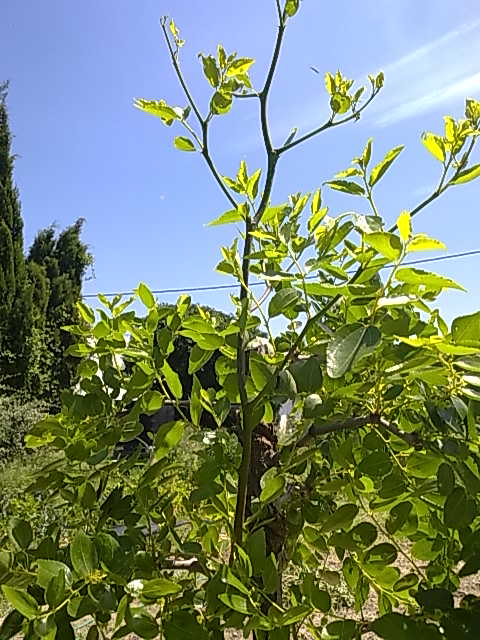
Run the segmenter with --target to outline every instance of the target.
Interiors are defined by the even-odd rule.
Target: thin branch
[[[271,62],[264,86],[259,95],[261,106],[260,110],[262,133],[266,149],[268,154],[272,153],[273,149],[268,126],[267,109],[267,100],[280,54],[285,28],[283,21],[280,21],[279,27]]]
[[[214,164],[209,152],[208,143],[208,126],[209,118],[204,119],[201,114],[183,76],[181,69],[179,65],[177,56],[172,46],[164,20],[161,20],[161,26],[173,66],[180,84],[189,103],[198,120],[202,130],[202,154],[214,178],[231,205],[236,209],[237,203],[228,190],[223,182],[219,173]],[[199,140],[195,133],[195,139]]]
[[[361,114],[378,94],[378,90],[374,89],[368,99],[362,107],[347,117],[335,122],[330,119],[324,124],[299,138],[277,149],[277,153],[281,154],[289,150],[307,140],[326,130],[343,124],[355,119],[358,120]]]
[[[203,124],[203,119],[189,89],[184,78],[178,62],[177,56],[174,51],[167,30],[165,20],[160,21],[161,26],[170,55],[174,69],[177,75],[177,77],[188,101],[198,120],[201,125]]]
[[[233,92],[232,95],[237,98],[259,98],[259,94],[255,92],[253,93],[237,93]]]
[[[412,446],[416,449],[422,449],[427,447],[424,442],[417,433],[413,432],[406,432],[400,429],[395,425],[386,420],[386,419],[382,417],[378,419],[378,424],[390,433],[401,439],[411,446]]]
[[[281,24],[283,23],[283,19],[281,7],[280,2],[280,0],[276,0],[276,5],[279,22]]]
[[[378,423],[379,418],[374,414],[369,414],[371,415],[356,417],[352,417],[325,423],[318,425],[312,425],[308,431],[296,444],[297,447],[305,446],[313,438],[339,432],[359,429],[369,424]]]
[[[197,571],[203,573],[208,574],[203,566],[199,560],[195,557],[187,559],[181,559],[174,557],[172,558],[168,558],[163,561],[161,568],[168,570],[178,570]]]
[[[238,204],[229,191],[222,179],[209,153],[208,138],[208,122],[202,122],[202,154],[212,174],[218,185],[230,203],[235,208],[237,208]]]

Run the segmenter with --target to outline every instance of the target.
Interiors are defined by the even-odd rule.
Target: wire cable
[[[185,293],[200,292],[222,290],[232,290],[237,288],[239,284],[222,284],[218,285],[211,285],[192,287],[176,288],[160,289],[152,290],[152,294],[168,294]],[[403,263],[402,266],[408,266],[468,257],[480,255],[480,249],[448,255],[415,260]],[[101,294],[106,297],[125,296],[135,294],[133,290],[129,291]],[[98,293],[82,294],[82,299],[95,298],[99,295]],[[265,281],[258,281],[250,284],[250,286],[265,286]],[[380,268],[384,269],[390,268],[394,265],[390,264]],[[314,274],[306,278],[311,279],[316,277]]]

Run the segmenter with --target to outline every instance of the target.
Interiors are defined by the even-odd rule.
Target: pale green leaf
[[[445,161],[446,155],[445,146],[442,138],[439,136],[429,132],[425,132],[422,136],[422,141],[424,145],[431,154],[442,163]]]
[[[226,74],[227,76],[231,76],[242,75],[246,73],[254,62],[256,60],[249,58],[238,58],[231,63],[228,68]]]
[[[365,192],[362,186],[352,181],[342,180],[332,180],[325,183],[333,189],[354,195],[358,195],[362,196]]]
[[[395,262],[400,258],[402,251],[402,247],[401,242],[398,236],[392,233],[386,232],[376,232],[363,235],[365,240],[365,241],[377,251],[390,260]]]
[[[222,215],[208,223],[206,226],[217,226],[226,224],[230,224],[243,221],[244,220],[241,209],[236,209],[230,210],[222,214]]]
[[[182,136],[177,136],[174,140],[174,144],[175,148],[183,151],[192,152],[196,151],[195,145],[189,138]]]
[[[476,164],[458,173],[455,178],[450,181],[450,184],[454,185],[466,183],[480,176],[480,164]]]
[[[407,246],[407,253],[418,251],[437,250],[446,250],[447,248],[444,243],[434,238],[432,238],[425,234],[415,234]]]
[[[402,151],[405,145],[401,145],[394,148],[387,153],[381,162],[372,169],[369,180],[369,184],[372,188],[381,178],[392,164],[397,157]]]
[[[405,243],[410,237],[412,233],[411,218],[409,211],[402,211],[399,216],[396,223],[401,237]]]
[[[150,289],[145,283],[141,282],[138,286],[136,290],[137,295],[138,295],[145,306],[150,309],[154,307],[156,303],[153,295]]]
[[[430,272],[415,268],[401,268],[396,271],[395,274],[396,279],[402,282],[426,287],[427,289],[434,290],[439,290],[447,288],[452,288],[461,290],[465,290],[460,284],[449,278]]]

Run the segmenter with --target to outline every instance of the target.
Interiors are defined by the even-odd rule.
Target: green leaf
[[[268,308],[269,317],[274,317],[281,314],[294,304],[298,303],[301,297],[300,293],[296,289],[290,288],[285,288],[279,290],[270,300]]]
[[[328,72],[326,72],[325,77],[325,85],[328,93],[332,96],[335,91],[335,82],[334,78],[332,74]]]
[[[218,599],[224,604],[228,607],[240,613],[247,615],[253,613],[252,607],[248,601],[245,597],[238,594],[233,594],[223,593],[218,595]]]
[[[417,478],[428,478],[436,475],[438,468],[442,461],[440,457],[433,454],[416,451],[410,455],[407,461],[406,469],[408,473]]]
[[[233,61],[229,66],[226,73],[227,76],[230,77],[238,75],[243,75],[248,72],[248,71],[251,66],[256,60],[249,58],[238,58]]]
[[[286,15],[290,17],[294,16],[297,12],[299,8],[300,0],[287,0],[285,6],[285,11]]]
[[[363,187],[352,181],[342,180],[332,180],[325,183],[333,189],[354,195],[358,195],[363,196],[365,192]]]
[[[29,523],[24,520],[14,517],[9,520],[8,529],[9,537],[19,550],[26,550],[31,544],[33,537],[32,529]]]
[[[436,290],[447,288],[452,288],[466,291],[463,287],[451,279],[434,273],[415,268],[400,268],[395,273],[396,280],[410,284],[422,285],[429,289]]]
[[[199,347],[198,344],[195,344],[190,352],[189,361],[188,372],[189,376],[196,372],[203,367],[203,365],[211,359],[213,352],[210,350],[206,350]]]
[[[148,613],[145,612],[140,615],[129,615],[126,620],[128,628],[130,631],[145,639],[150,640],[158,637],[159,632],[159,628],[156,622]]]
[[[153,308],[156,304],[155,299],[150,289],[145,283],[141,282],[138,286],[136,291],[141,300],[145,306],[149,309]]]
[[[316,578],[315,574],[309,573],[304,578],[302,586],[302,591],[312,604],[314,608],[325,613],[329,611],[331,607],[331,599],[328,592],[320,589],[316,583],[317,578]]]
[[[365,555],[365,561],[373,565],[385,566],[394,563],[397,557],[397,550],[391,543],[380,543],[369,549]]]
[[[445,161],[446,155],[445,146],[442,138],[439,136],[429,132],[422,133],[422,141],[424,145],[431,154],[438,160],[443,163]]]
[[[388,474],[392,468],[392,463],[389,456],[384,451],[374,451],[365,457],[359,464],[358,469],[361,473],[374,478],[378,477],[382,477]]]
[[[361,157],[362,165],[365,169],[367,167],[370,161],[371,157],[372,146],[373,138],[369,138],[367,142]]]
[[[211,85],[213,87],[217,87],[220,82],[220,73],[216,61],[214,57],[210,55],[206,56],[199,54],[200,59],[201,58],[203,66],[203,71],[205,76]]]
[[[473,314],[458,317],[453,320],[452,327],[452,335],[453,341],[457,344],[475,347],[480,347],[480,311]]]
[[[45,597],[46,601],[51,608],[54,608],[62,602],[65,596],[66,588],[66,573],[61,569],[57,574],[52,577],[48,585],[45,593]]]
[[[312,355],[311,357],[298,359],[289,368],[296,382],[298,393],[314,393],[320,391],[322,384],[322,371],[319,359]]]
[[[262,490],[260,496],[260,501],[264,503],[268,503],[272,501],[282,493],[285,485],[285,477],[281,475],[277,475],[276,473],[267,473],[263,476],[262,480],[264,480]]]
[[[185,421],[179,420],[160,425],[154,439],[155,452],[154,456],[156,461],[160,460],[166,456],[170,451],[174,447],[179,443],[183,436],[185,425]]]
[[[192,140],[187,137],[183,136],[177,136],[174,140],[174,145],[176,149],[188,152],[196,151],[196,148]]]
[[[178,375],[176,371],[173,370],[166,360],[161,368],[161,369],[170,390],[176,399],[181,399],[183,394],[182,384]]]
[[[64,575],[66,585],[70,587],[72,583],[72,576],[70,568],[60,561],[44,559],[39,559],[37,562],[38,571],[37,572],[37,582],[43,589],[47,589],[52,579],[60,573]]]
[[[319,297],[335,297],[338,295],[346,296],[349,292],[348,286],[344,285],[334,285],[327,283],[316,283],[318,282],[308,283],[308,281],[305,285],[305,289],[308,295]]]
[[[40,612],[37,602],[30,594],[25,591],[12,587],[6,585],[2,585],[2,590],[5,597],[13,608],[20,612],[25,617],[30,620],[34,619]]]
[[[232,104],[233,99],[231,94],[218,91],[216,91],[212,98],[210,102],[210,106],[211,112],[215,115],[219,115],[227,113],[230,109]]]
[[[80,301],[79,300],[76,304],[77,309],[80,315],[85,322],[92,324],[95,322],[95,315],[93,310],[86,304]]]
[[[327,532],[348,527],[358,513],[359,509],[357,505],[350,503],[340,506],[333,514],[328,517],[321,527],[321,532]]]
[[[453,491],[455,483],[455,477],[454,472],[452,468],[449,464],[444,462],[439,467],[437,471],[437,482],[439,494],[443,496],[447,496]]]
[[[414,587],[418,584],[419,580],[418,576],[414,573],[410,573],[403,576],[396,581],[393,586],[394,591],[398,592],[410,589]]]
[[[252,174],[248,180],[247,185],[247,194],[251,200],[255,200],[258,193],[258,189],[259,181],[261,174],[261,169],[258,169]]]
[[[278,620],[278,624],[282,626],[287,626],[292,625],[298,623],[302,621],[312,612],[312,608],[308,606],[304,605],[299,605],[292,607],[283,614]]]
[[[466,183],[480,176],[480,164],[476,164],[458,173],[455,178],[449,182],[453,185]]]
[[[452,593],[446,589],[440,588],[435,588],[431,589],[418,591],[415,598],[420,605],[422,607],[428,611],[441,610],[443,611],[454,608],[454,602]]]
[[[162,100],[158,101],[141,99],[135,99],[134,104],[135,107],[145,112],[155,116],[160,117],[164,124],[170,126],[174,120],[179,120],[182,118],[175,109],[166,104],[166,102]]]
[[[153,413],[159,410],[163,405],[163,396],[160,392],[153,390],[155,391],[147,391],[142,397],[142,408],[143,412],[148,413]]]
[[[327,347],[327,373],[332,378],[340,378],[352,367],[354,363],[364,356],[372,352],[380,342],[381,336],[380,331],[375,327],[366,327],[356,324],[346,325],[336,332],[335,336],[329,343]]]
[[[227,567],[222,581],[229,585],[233,587],[242,593],[248,596],[249,592],[248,588],[235,576],[231,570]]]
[[[436,239],[432,238],[425,234],[415,234],[408,244],[407,247],[407,253],[416,251],[439,250],[446,250],[447,248],[444,243]]]
[[[474,355],[470,356],[466,356],[462,358],[455,359],[455,365],[456,365],[465,370],[480,373],[480,355]]]
[[[154,579],[143,581],[143,588],[141,593],[142,597],[149,599],[154,600],[178,593],[182,590],[182,586],[174,581],[163,578],[156,578]]]
[[[373,187],[382,177],[397,157],[402,151],[405,145],[401,145],[394,148],[387,153],[382,161],[372,169],[369,180],[370,187]]]
[[[208,640],[210,636],[203,626],[200,625],[196,618],[194,611],[180,610],[174,612],[168,620],[162,622],[162,630],[166,640],[195,640]]]
[[[371,623],[370,628],[379,636],[385,640],[405,640],[417,637],[421,640],[421,636],[417,636],[415,628],[415,622],[406,616],[398,613],[389,613]]]
[[[447,498],[444,505],[444,523],[447,527],[455,529],[460,529],[469,525],[472,521],[475,514],[472,502],[468,497],[463,487],[456,487]]]
[[[96,548],[93,542],[84,532],[80,530],[76,534],[70,546],[70,556],[73,568],[78,575],[83,578],[87,578],[98,566],[98,558]]]
[[[402,245],[399,237],[393,233],[385,232],[366,233],[364,236],[365,241],[377,251],[389,259],[396,262],[400,258],[402,251]]]
[[[255,575],[261,575],[265,566],[266,556],[266,546],[265,529],[263,528],[257,530],[248,536],[246,544],[246,549],[250,558],[254,574]]]
[[[326,629],[329,635],[328,637],[334,638],[340,640],[352,640],[356,637],[357,633],[357,624],[355,620],[347,619],[335,621],[327,624]]]
[[[222,215],[208,223],[206,226],[216,226],[233,223],[240,222],[244,220],[243,212],[238,208],[236,209],[230,210],[222,214]]]

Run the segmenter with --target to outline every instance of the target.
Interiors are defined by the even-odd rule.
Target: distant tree
[[[47,396],[54,401],[59,398],[59,392],[70,385],[73,372],[73,361],[64,355],[65,351],[72,342],[71,335],[62,330],[63,326],[78,322],[76,303],[80,298],[83,279],[93,260],[87,246],[81,239],[81,231],[85,220],[81,218],[57,235],[53,225],[38,232],[28,254],[27,263],[31,281],[35,284],[35,294],[36,328],[39,335],[43,335],[43,344],[37,353],[37,366],[32,367],[30,385],[35,393],[40,396]]]
[[[13,180],[14,158],[11,152],[11,139],[6,102],[8,87],[8,82],[0,85],[0,375],[2,387],[12,389],[24,388],[27,373],[31,343],[30,337],[32,317],[32,290],[28,280],[23,249],[23,223],[18,191]]]

